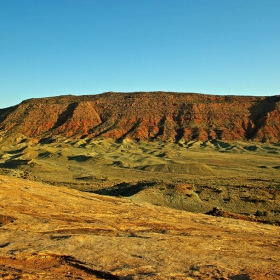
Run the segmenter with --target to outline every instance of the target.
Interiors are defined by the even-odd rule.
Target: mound
[[[210,176],[215,174],[214,170],[210,167],[207,165],[203,163],[189,163],[169,162],[171,163],[162,164],[148,165],[141,168],[141,170],[148,171],[156,172],[173,173],[183,174],[200,175],[205,176],[210,175]]]
[[[57,159],[66,161],[67,159],[67,158],[63,153],[59,152],[54,152],[44,151],[38,154],[38,159]]]

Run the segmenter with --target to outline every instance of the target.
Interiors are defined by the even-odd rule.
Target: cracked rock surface
[[[186,212],[123,199],[82,192],[64,187],[56,187],[37,182],[4,176],[0,176],[0,279],[232,279],[280,279],[280,257],[279,253],[280,241],[279,227],[247,221],[230,219]]]

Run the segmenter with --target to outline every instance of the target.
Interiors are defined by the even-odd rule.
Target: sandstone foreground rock
[[[127,199],[121,199],[76,191],[62,187],[55,187],[31,181],[4,176],[0,176],[0,279],[7,279],[233,279],[280,279],[279,227],[251,222],[209,216],[133,202]]]

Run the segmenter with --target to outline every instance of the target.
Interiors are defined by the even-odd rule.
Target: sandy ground
[[[2,140],[0,148],[0,174],[9,175],[60,186],[65,186],[79,190],[114,196],[121,196],[128,197],[136,201],[148,202],[158,205],[194,212],[206,213],[217,206],[229,212],[247,215],[254,215],[258,212],[259,218],[271,223],[280,222],[280,145],[269,143],[209,141],[205,142],[193,141],[176,143],[160,142],[134,142],[127,140],[116,142],[109,139],[85,139],[79,140],[60,138],[39,142],[35,139],[27,139],[20,135],[16,138]]]
[[[233,279],[280,279],[280,257],[279,253],[280,239],[279,227],[251,222],[215,217],[156,206],[146,203],[137,203],[129,199],[104,196],[82,192],[64,187],[57,187],[22,179],[0,176],[0,278],[5,279]]]

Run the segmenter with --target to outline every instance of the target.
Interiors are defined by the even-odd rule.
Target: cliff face
[[[280,138],[280,96],[264,97],[220,96],[186,93],[149,92],[129,93],[115,93],[111,92],[98,95],[76,96],[65,96],[27,100],[16,106],[0,110],[0,130],[3,134],[20,133],[27,136],[41,139],[58,135],[77,138],[86,137],[98,137],[118,139],[127,138],[138,140],[165,140],[169,141],[190,140],[199,140],[204,141],[213,139],[230,140],[249,140],[278,142]]]

